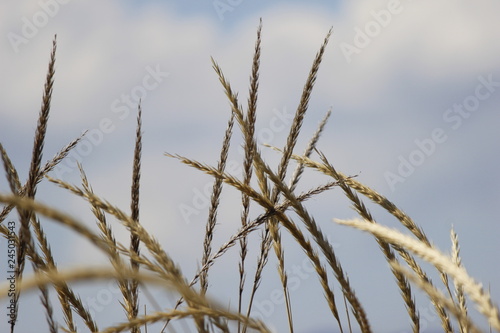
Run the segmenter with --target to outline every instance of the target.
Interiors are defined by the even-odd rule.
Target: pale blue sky
[[[215,57],[244,103],[247,95],[252,55],[259,18],[263,18],[261,82],[257,130],[259,141],[283,147],[290,115],[294,113],[312,61],[330,27],[334,28],[311,100],[299,146],[299,153],[330,106],[333,113],[318,146],[338,169],[348,174],[359,174],[358,179],[390,198],[418,222],[437,246],[447,252],[450,247],[449,232],[452,224],[460,237],[464,264],[471,274],[491,289],[493,298],[500,301],[500,274],[495,260],[500,250],[499,189],[500,59],[499,4],[489,1],[445,1],[437,3],[410,1],[360,1],[355,3],[323,1],[243,1],[218,14],[213,2],[107,1],[74,1],[44,10],[36,0],[0,3],[0,70],[3,82],[0,103],[0,140],[16,165],[22,180],[26,179],[32,143],[53,34],[58,33],[57,70],[44,161],[86,129],[93,133],[72,157],[81,161],[96,193],[128,210],[136,110],[134,95],[143,96],[143,162],[141,219],[182,267],[187,277],[193,276],[200,259],[207,205],[201,193],[212,179],[162,155],[167,151],[215,164],[230,110],[209,58]],[[339,257],[367,311],[375,332],[410,332],[408,320],[394,281],[372,237],[332,224],[332,218],[348,218],[356,216],[341,193],[335,190],[307,204],[335,246]],[[307,269],[301,249],[296,249],[284,231],[287,263],[299,286],[291,293],[297,332],[323,333],[335,324],[327,308],[316,276],[299,273],[299,268]],[[106,264],[106,259],[73,234],[48,221],[44,224],[61,267],[80,264]],[[237,255],[235,251],[213,268],[210,293],[225,304],[236,305]],[[93,224],[87,204],[46,182],[41,182],[37,197]],[[214,249],[227,240],[237,227],[239,197],[230,189],[223,199]],[[112,304],[95,304],[96,316],[103,326],[122,319],[122,311],[114,303],[120,298],[109,286],[82,287],[82,298],[90,303],[100,292],[113,294]],[[45,324],[37,295],[31,294],[22,299],[19,332],[28,332]],[[279,284],[272,257],[258,298],[264,305]],[[52,175],[79,185],[79,176],[70,160]],[[287,329],[282,305],[277,305],[266,321],[280,332]],[[440,325],[436,317],[428,314],[428,301],[419,297],[419,308],[430,332]],[[33,32],[24,26],[48,11],[54,13]],[[373,214],[381,224],[397,226],[394,220],[373,207]],[[326,181],[310,171],[301,190]],[[229,158],[238,166],[242,158],[234,148]],[[278,156],[262,148],[273,166]],[[126,242],[127,234],[116,225],[117,236]],[[4,178],[0,176],[0,192],[9,189]],[[25,320],[30,310],[36,311],[32,321]],[[186,216],[186,206],[199,213]],[[241,136],[235,128],[235,149]],[[250,256],[249,267],[254,268],[255,257]],[[0,332],[7,326],[2,318]]]

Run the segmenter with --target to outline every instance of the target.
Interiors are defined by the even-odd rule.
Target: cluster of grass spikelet
[[[176,261],[142,225],[139,212],[142,138],[140,104],[138,110],[131,191],[130,208],[124,210],[95,195],[81,165],[81,186],[76,186],[50,176],[51,172],[83,138],[78,137],[44,165],[41,162],[51,102],[55,70],[56,39],[54,40],[35,137],[27,182],[23,185],[5,147],[0,142],[0,153],[11,193],[0,193],[0,231],[5,238],[14,237],[17,252],[16,269],[15,317],[12,321],[11,332],[16,332],[15,322],[27,319],[16,316],[23,300],[22,294],[31,289],[38,289],[46,317],[47,332],[146,332],[150,324],[161,322],[164,330],[177,321],[187,321],[200,332],[270,331],[266,323],[252,316],[252,305],[270,255],[275,257],[285,303],[288,326],[280,329],[294,332],[294,318],[301,315],[294,312],[293,299],[290,294],[282,233],[288,233],[307,256],[314,268],[325,297],[324,305],[328,307],[332,316],[332,324],[341,332],[360,331],[364,333],[372,331],[368,316],[331,244],[304,203],[309,199],[333,188],[341,189],[360,218],[334,221],[372,234],[386,259],[398,286],[414,332],[420,332],[421,323],[412,287],[421,288],[429,297],[441,322],[444,332],[480,332],[478,325],[469,316],[467,303],[472,303],[484,317],[491,330],[500,331],[499,309],[479,283],[470,277],[460,262],[458,236],[452,231],[452,255],[447,255],[435,248],[425,234],[412,219],[384,196],[337,170],[319,150],[317,144],[330,112],[323,119],[304,152],[297,154],[295,150],[312,91],[331,31],[326,36],[314,60],[302,92],[284,147],[274,149],[282,156],[277,168],[270,167],[263,158],[256,140],[256,125],[262,24],[258,26],[247,104],[244,108],[218,64],[213,60],[213,66],[228,99],[231,110],[217,165],[211,166],[179,155],[164,154],[213,177],[214,182],[208,214],[200,268],[194,277],[185,276]],[[110,265],[107,269],[88,267],[65,269],[57,266],[41,222],[41,217],[72,230],[89,241],[109,258]],[[76,281],[88,282],[110,278],[118,285],[122,295],[121,303],[127,317],[117,319],[118,324],[102,328],[71,286]],[[208,293],[210,269],[224,254],[239,248],[239,301],[229,309]],[[77,218],[36,201],[37,186],[42,181],[51,182],[88,202],[98,227],[96,232]],[[215,251],[212,239],[216,230],[218,208],[224,186],[233,187],[241,193],[241,228]],[[159,312],[139,313],[139,289],[147,284],[169,290],[178,296],[177,305]],[[244,151],[242,178],[226,173],[226,164],[235,121],[242,134]],[[362,200],[366,200],[383,208],[400,222],[405,233],[380,225]],[[326,175],[331,181],[300,193],[295,190],[305,170]],[[130,233],[130,244],[118,243],[107,220],[114,216]],[[248,246],[260,249],[251,283],[246,283]],[[439,288],[418,262],[429,262],[440,273]],[[11,233],[5,219],[14,210],[18,213],[19,229]],[[249,244],[249,234],[261,232],[260,244]],[[0,297],[6,299],[10,287],[4,283],[0,285]],[[49,291],[57,294],[59,303],[56,307],[49,298]],[[250,208],[253,204],[260,209],[260,215],[252,216]],[[34,274],[24,274],[26,263],[31,263]],[[292,175],[286,175],[291,164],[297,165]],[[338,314],[345,304],[347,316]],[[86,327],[78,329],[77,321]],[[244,301],[244,291],[250,296]]]

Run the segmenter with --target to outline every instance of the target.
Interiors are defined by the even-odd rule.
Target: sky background
[[[301,152],[329,108],[333,112],[318,146],[334,166],[387,196],[420,225],[436,246],[449,253],[451,226],[459,235],[464,264],[471,275],[490,289],[494,300],[500,300],[498,257],[500,250],[499,140],[500,110],[500,4],[496,1],[294,1],[23,1],[0,2],[0,71],[1,75],[0,140],[24,181],[27,177],[34,135],[53,37],[56,33],[58,45],[54,90],[43,161],[47,160],[86,129],[91,134],[51,176],[80,185],[79,173],[71,161],[80,160],[96,193],[128,212],[138,95],[142,95],[143,141],[140,220],[182,268],[188,279],[194,275],[201,260],[203,236],[208,207],[206,191],[213,183],[211,178],[164,155],[167,151],[216,165],[230,109],[209,57],[216,59],[244,105],[259,18],[263,18],[261,69],[256,133],[258,141],[282,147],[312,62],[330,27],[334,31],[324,56],[296,152]],[[375,332],[410,332],[410,323],[394,280],[372,236],[333,224],[332,219],[356,217],[340,190],[335,189],[306,204],[328,237],[364,306]],[[285,259],[297,286],[291,293],[296,332],[322,333],[336,327],[315,274],[311,272],[307,258],[284,230]],[[107,259],[76,234],[47,220],[42,220],[59,267],[107,264]],[[106,283],[76,286],[102,328],[124,319],[115,287]],[[234,248],[211,269],[209,294],[227,306],[237,304],[238,250]],[[287,330],[284,306],[271,296],[280,286],[273,252],[255,306],[272,329]],[[86,202],[43,180],[36,195],[44,203],[58,207],[92,226],[95,221]],[[213,248],[217,249],[238,229],[240,196],[228,187],[224,192]],[[22,298],[18,332],[30,332],[46,326],[38,295],[27,293]],[[417,297],[424,332],[439,331],[439,321],[425,297]],[[243,158],[237,149],[242,137],[236,125],[230,158],[236,176]],[[307,190],[328,180],[311,170],[304,177],[300,190]],[[247,281],[252,281],[259,236],[252,236]],[[378,223],[397,227],[397,221],[369,205]],[[171,306],[176,297],[151,289],[163,306]],[[262,147],[264,156],[275,169],[280,156]],[[0,332],[6,330],[5,300],[1,300]],[[112,225],[119,239],[127,242],[128,234],[117,224]],[[0,192],[8,192],[7,182],[0,176]],[[154,310],[154,305],[143,295],[143,304]],[[7,242],[1,239],[1,253],[6,253]],[[189,332],[189,328],[177,325],[177,332]]]

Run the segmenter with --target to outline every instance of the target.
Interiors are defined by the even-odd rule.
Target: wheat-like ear
[[[204,249],[202,257],[202,265],[205,265],[211,254],[212,250],[211,245],[217,220],[217,215],[222,189],[223,181],[219,178],[215,178],[211,196],[211,201],[206,228],[204,243]],[[234,122],[234,113],[231,114],[225,133],[217,169],[222,173],[225,169],[228,155]],[[208,288],[208,281],[207,277],[208,271],[207,269],[200,277],[201,292],[205,294]],[[203,320],[198,324],[203,326]],[[220,321],[217,325],[223,325]]]
[[[450,236],[452,241],[452,252],[451,254],[453,262],[459,267],[463,267],[462,264],[460,254],[460,249],[458,237],[453,228],[452,228],[450,232]],[[464,292],[462,285],[455,281],[454,286],[455,284],[455,295],[458,303],[458,307],[465,317],[467,315],[467,307],[466,300]],[[460,330],[461,333],[468,333],[468,327],[467,323],[462,320],[459,320]]]
[[[18,193],[19,189],[21,185],[17,172],[2,144],[0,142],[0,152],[3,163],[6,176],[11,190],[14,194]],[[14,206],[10,205],[5,207],[0,216],[0,232],[5,236],[3,237],[14,239],[15,243],[18,248],[19,242],[18,236],[14,233],[11,234],[7,227],[2,223],[10,211]]]
[[[323,288],[327,297],[328,303],[335,317],[340,322],[337,309],[334,298],[333,293],[328,285],[328,280],[326,272],[321,263],[316,253],[309,242],[298,227],[284,214],[276,210],[276,206],[271,202],[269,198],[257,192],[252,188],[244,184],[236,178],[225,173],[221,174],[217,169],[178,155],[165,154],[168,156],[180,159],[182,163],[186,164],[213,176],[223,178],[224,182],[236,188],[240,191],[247,193],[253,200],[265,209],[275,212],[276,216],[284,227],[288,229],[292,235],[304,250],[313,263],[320,279]],[[352,289],[347,278],[342,269],[340,264],[335,255],[331,245],[304,208],[297,210],[297,212],[305,221],[308,228],[327,258],[336,275],[342,287],[345,294],[355,311],[356,318],[365,332],[369,332],[370,328],[363,309],[360,303]],[[285,190],[286,186],[277,180],[277,176],[261,161],[261,167],[280,188],[288,194],[287,198],[295,209],[300,206],[297,199]]]
[[[165,262],[169,260],[167,255],[157,248],[158,244],[139,225],[135,227],[129,218],[115,207],[106,203],[94,195],[87,193],[61,181],[48,178],[52,181],[77,193],[91,201],[95,202],[96,206],[118,217],[124,223],[127,228],[131,229],[138,234],[142,241],[156,258],[157,263],[153,264],[129,251],[121,243],[115,246],[122,252],[131,256],[134,260],[148,265],[147,267],[162,277],[164,281],[174,284],[177,291],[187,299],[189,305],[195,308],[198,306],[206,306],[206,302],[202,296],[196,293],[186,284],[185,280],[173,263],[171,262],[167,264]],[[5,195],[0,194],[0,202],[5,203],[12,204],[22,209],[28,209],[54,220],[72,229],[82,236],[88,239],[95,245],[106,253],[107,257],[112,255],[110,247],[115,245],[110,243],[87,228],[84,224],[65,214],[40,203],[36,202],[31,199]],[[126,267],[124,265],[113,268],[114,274],[118,274],[118,279],[128,277],[122,275],[121,271],[127,271]]]
[[[284,195],[286,199],[290,201],[294,210],[300,217],[313,238],[320,248],[327,259],[330,266],[334,272],[337,280],[340,284],[343,292],[351,305],[356,319],[361,328],[362,332],[370,332],[371,328],[364,310],[352,287],[347,276],[344,272],[342,266],[336,256],[333,248],[326,238],[318,225],[303,205],[283,182],[279,180],[278,175],[276,175],[267,167],[263,161],[259,161],[260,166],[274,183],[277,189]],[[328,300],[331,310],[338,322],[340,328],[342,331],[340,320],[334,298],[333,299],[333,292],[331,296]]]
[[[328,162],[325,156],[318,151],[324,163],[317,162],[307,157],[303,156],[293,155],[292,158],[309,167],[317,170],[332,177],[338,181],[344,182],[348,187],[365,196],[375,203],[379,205],[393,215],[420,240],[426,244],[431,244],[425,234],[408,215],[403,212],[393,203],[379,193],[356,180],[352,177],[348,177],[339,171],[335,170],[332,165]],[[430,279],[414,258],[401,248],[396,248],[399,254],[420,277],[432,283]],[[438,303],[433,303],[440,318],[444,332],[452,333],[453,329],[445,308]],[[418,318],[414,308],[412,308],[410,295],[405,289],[404,281],[400,278],[399,286],[403,290],[402,294],[407,304],[410,315],[415,323]],[[441,271],[441,276],[444,281],[444,275]],[[276,150],[280,151],[278,148],[270,147]],[[357,207],[362,210],[361,206]]]
[[[96,218],[96,223],[102,234],[102,238],[110,245],[108,257],[112,265],[117,271],[125,265],[119,255],[117,243],[110,225],[107,222],[105,214],[98,206],[91,202],[91,210]],[[130,294],[130,290],[126,279],[120,277],[117,281],[119,289],[123,296],[124,302],[122,304],[127,314],[130,307],[132,297]],[[82,166],[78,162],[78,168],[79,168],[84,192],[90,194],[94,194],[92,187],[89,182],[84,170]]]
[[[452,315],[456,317],[463,327],[465,331],[469,331],[469,329],[471,333],[480,333],[481,331],[472,321],[467,315],[467,313],[464,313],[461,308],[454,303],[452,299],[447,297],[440,291],[434,286],[427,281],[421,278],[407,269],[395,262],[391,262],[390,264],[394,270],[398,271],[405,275],[409,280],[423,290],[428,294],[429,298],[433,299],[433,303],[439,303],[449,311]]]
[[[6,176],[12,193],[17,193],[21,185],[17,171],[11,161],[9,157],[2,144],[0,142],[0,153],[3,163]]]
[[[252,176],[252,164],[256,148],[255,143],[255,129],[259,80],[261,44],[262,18],[257,31],[257,37],[253,59],[248,102],[248,108],[245,120],[244,145],[245,154],[243,164],[243,182],[249,186]],[[238,303],[238,311],[242,313],[242,298],[245,282],[245,261],[247,254],[247,245],[248,241],[246,236],[240,240],[240,256],[239,271],[240,275]],[[242,204],[241,221],[243,228],[247,225],[249,217],[250,199],[247,194],[242,193]],[[251,308],[256,287],[255,284],[251,294],[251,299],[249,303],[249,310]],[[244,327],[242,332],[246,332],[246,327]],[[241,332],[240,326],[237,332]]]
[[[139,203],[141,164],[142,140],[142,134],[141,130],[142,126],[142,116],[141,101],[139,101],[138,108],[137,123],[135,147],[134,151],[132,180],[131,193],[131,219],[134,223],[139,224]],[[138,316],[139,308],[139,299],[138,281],[133,279],[129,281],[130,302],[129,304],[125,298],[127,309],[127,315],[130,321],[134,320]],[[138,256],[140,253],[139,244],[140,246],[140,239],[137,234],[131,233],[130,238],[130,251]],[[140,267],[138,263],[131,258],[131,266],[134,271],[138,271]],[[140,333],[139,325],[137,326],[132,328],[131,333]]]
[[[83,319],[91,331],[97,331],[97,325],[83,305],[80,299],[65,283],[59,285],[55,285],[59,298],[64,316],[65,321],[68,326],[69,330],[74,331],[75,329],[72,317],[72,306]],[[31,220],[42,250],[44,254],[45,260],[34,250],[34,244],[27,243],[27,252],[36,270],[40,269],[45,270],[49,267],[55,267],[55,263],[50,248],[40,224],[36,216],[32,216]],[[0,144],[1,153],[7,176],[12,192],[20,196],[26,196],[28,187],[28,183],[21,187],[16,170],[2,145]],[[32,188],[38,184],[45,175],[67,156],[71,149],[73,149],[83,136],[83,135],[74,140],[60,151],[40,169],[37,175],[31,179]],[[53,318],[53,310],[48,297],[48,291],[41,286],[41,301],[47,313],[47,320],[51,331],[57,330],[57,326]],[[18,235],[11,235],[5,225],[0,224],[0,232],[6,236],[13,237],[18,248],[20,244]],[[12,204],[7,204],[0,214],[0,223],[5,219],[10,212],[15,206]]]
[[[84,307],[79,297],[75,295],[73,291],[69,288],[67,284],[63,282],[54,286],[58,294],[64,316],[65,321],[68,326],[69,330],[74,331],[76,330],[73,320],[71,307],[73,307],[81,316],[89,328],[94,331],[98,331],[95,323],[88,312]],[[51,250],[38,218],[34,216],[32,219],[33,227],[39,242],[39,246],[43,253],[44,258],[40,257],[37,252],[30,251],[29,255],[34,266],[38,270],[46,271],[49,269],[56,270],[56,265]],[[0,149],[6,170],[7,177],[11,185],[11,189],[14,193],[18,193],[21,187],[15,167],[12,164],[1,144]],[[47,318],[49,325],[49,329],[52,331],[58,327],[53,318],[53,310],[48,297],[48,291],[45,287],[41,287],[41,301],[47,312]]]
[[[87,310],[83,306],[81,301],[65,283],[55,285],[63,312],[64,318],[69,330],[74,331],[76,330],[73,320],[71,306],[75,309],[84,320],[88,327],[93,331],[97,331],[97,326]],[[28,248],[28,253],[36,270],[40,270],[55,269],[56,265],[48,242],[40,222],[36,216],[32,216],[31,221],[41,249],[45,258],[40,257],[37,252],[33,251],[31,247]],[[21,196],[25,196],[27,186],[21,187],[17,172],[6,152],[0,143],[0,150],[6,171],[7,178],[11,187],[11,191]],[[39,171],[38,175],[34,180],[35,184],[39,183],[44,174],[48,172],[64,158],[72,147],[78,142],[80,138],[78,138],[60,152]],[[47,312],[47,320],[51,331],[56,330],[57,326],[53,318],[53,310],[48,297],[48,290],[41,286],[41,301]],[[12,204],[5,207],[4,212],[8,213],[13,206]],[[19,239],[15,236],[16,243],[19,245]]]
[[[245,139],[246,151],[251,152],[253,156],[253,163],[260,154],[254,136],[251,131],[250,118],[246,121],[241,107],[238,102],[238,98],[237,94],[233,92],[230,84],[226,79],[219,65],[218,65],[212,57],[212,62],[213,68],[217,74],[226,94],[231,106],[232,111],[235,115],[238,123]],[[270,247],[264,244],[270,244],[268,237],[264,237],[263,245],[261,248],[261,253],[258,262],[258,266],[255,275],[247,313],[248,316],[250,313],[255,293],[259,285],[262,270],[267,262],[267,253]],[[257,42],[256,47],[257,49],[254,57],[253,76],[251,80],[250,103],[250,107],[255,107],[255,103],[257,95],[258,61],[260,54],[260,42]],[[264,172],[259,168],[255,168],[255,173],[260,189],[264,196],[263,198],[266,203],[270,197],[268,182]],[[242,195],[247,195],[247,191],[241,191]],[[246,183],[244,187],[249,188]],[[252,95],[254,99],[252,101]]]
[[[37,179],[40,173],[40,167],[50,109],[51,100],[55,71],[56,36],[54,37],[46,79],[44,92],[35,135],[31,161],[26,188],[26,196],[29,198],[34,198],[36,193]],[[35,252],[36,250],[30,231],[30,222],[33,216],[32,210],[19,210],[20,219],[19,240],[17,255],[16,283],[22,279],[25,263],[26,253]],[[49,326],[53,330],[57,329],[53,326],[52,311],[50,307],[47,292],[43,290],[42,294]],[[13,298],[14,304],[14,317],[11,322],[11,330],[14,330],[15,323],[18,315],[20,291],[17,287]]]
[[[81,300],[66,283],[62,283],[54,286],[58,294],[64,316],[65,321],[70,331],[74,331],[75,328],[72,317],[72,307],[82,317],[88,328],[92,331],[97,331],[97,325],[88,311],[83,305]],[[32,245],[28,244],[28,253],[33,264],[38,269],[44,270],[55,268],[55,263],[48,243],[42,228],[40,222],[36,216],[32,216],[31,220],[41,248],[44,254],[45,259],[41,258],[39,254],[33,250]],[[32,188],[38,184],[46,174],[55,168],[79,142],[85,133],[64,147],[50,160],[41,168],[36,176],[31,180]],[[30,180],[23,186],[20,185],[16,171],[3,147],[1,144],[2,157],[11,189],[15,193],[20,196],[26,196]],[[47,312],[47,318],[50,330],[54,330],[57,326],[53,319],[52,308],[48,299],[48,291],[41,288],[42,302]],[[3,221],[14,207],[11,203],[5,206],[0,214],[0,222]],[[2,223],[0,230],[4,235],[8,235],[8,231]],[[19,238],[14,234],[16,245],[19,246]],[[46,115],[45,119],[49,119]]]
[[[323,55],[330,37],[332,33],[332,29],[330,29],[326,36],[322,45],[316,56],[308,77],[304,86],[301,98],[290,128],[290,130],[280,163],[278,171],[278,175],[281,180],[283,180],[285,176],[287,167],[297,141],[298,135],[301,129],[304,117],[308,107],[311,94],[316,80],[319,67],[322,61]]]
[[[206,263],[205,265],[200,268],[198,273],[195,276],[190,283],[192,287],[198,280],[202,272],[210,267],[216,259],[220,257],[230,248],[236,244],[236,242],[254,231],[263,224],[271,217],[279,213],[282,214],[290,207],[291,203],[287,200],[273,210],[269,210],[259,216],[251,222],[248,223],[235,234],[212,255]],[[338,186],[338,183],[331,183],[315,188],[300,195],[296,200],[304,201],[312,197],[329,189],[334,186]]]
[[[220,178],[227,184],[234,187],[242,193],[245,193],[260,205],[274,211],[274,208],[268,197],[257,192],[250,186],[243,183],[234,177],[224,172],[220,172],[217,168],[207,166],[201,163],[178,155],[173,155],[165,152],[165,156],[172,157],[178,159],[183,163],[206,173],[216,178]],[[214,259],[222,255],[222,252],[218,252],[219,256],[212,256],[202,268],[199,273],[193,280],[192,284],[199,279],[201,273],[209,268],[213,263]],[[177,302],[176,308],[180,305],[183,300],[182,299]]]
[[[308,108],[309,100],[317,75],[323,54],[331,34],[332,30],[330,29],[313,63],[311,70],[304,86],[303,93],[291,125],[282,157],[279,165],[277,174],[280,181],[284,180],[290,157],[296,144],[299,132],[300,132],[305,114]],[[287,277],[284,266],[284,252],[281,242],[281,238],[276,219],[271,218],[268,224],[262,240],[261,249],[261,254],[258,262],[259,268],[255,277],[254,284],[254,290],[260,280],[260,274],[263,267],[267,262],[267,258],[270,246],[272,244],[279,261],[279,273],[283,286],[289,324],[291,331],[293,326],[292,321],[292,315],[287,284]],[[271,201],[277,205],[279,198],[279,192],[276,185],[271,195]],[[258,161],[262,159],[260,155],[256,154],[255,159],[257,174],[264,174]]]
[[[63,181],[47,177],[51,181],[81,197],[87,200],[109,214],[113,215],[129,230],[131,234],[137,235],[141,241],[153,256],[156,262],[156,267],[153,265],[152,269],[160,274],[167,280],[176,280],[182,287],[179,291],[183,292],[182,296],[187,300],[189,306],[196,308],[204,304],[200,303],[200,298],[189,291],[190,290],[186,280],[179,267],[173,260],[164,250],[155,238],[148,233],[141,224],[137,223],[129,216],[117,207],[91,193],[88,193],[74,186]],[[133,261],[137,261],[140,257],[133,251],[128,251]],[[203,326],[199,326],[198,329],[204,332]],[[187,295],[192,298],[186,298]]]
[[[117,207],[104,200],[92,193],[89,193],[79,188],[61,180],[55,179],[47,176],[48,180],[70,191],[74,194],[83,198],[104,211],[114,216],[132,233],[138,235],[140,241],[144,244],[168,278],[180,280],[178,281],[185,283],[185,278],[180,269],[160,245],[157,240],[148,233],[141,224],[135,223],[130,216]]]
[[[324,164],[328,166],[334,178],[340,182],[340,186],[347,198],[351,201],[356,212],[363,218],[371,223],[377,223],[363,202],[351,188],[347,184],[335,169],[328,161],[326,157],[320,153],[320,156]],[[392,272],[395,277],[407,310],[412,322],[414,332],[416,333],[420,331],[420,321],[419,316],[409,283],[403,274],[396,270],[392,269]],[[375,238],[386,259],[390,263],[394,262],[398,263],[395,253],[392,250],[389,244],[380,238]],[[411,259],[408,253],[402,249],[398,248],[397,250],[403,257]],[[414,260],[410,262],[415,265]]]
[[[69,153],[78,143],[82,138],[85,134],[84,132],[81,136],[71,142],[66,146],[61,149],[52,159],[48,161],[40,171],[39,176],[35,179],[37,184],[42,180],[44,176],[54,169]],[[1,224],[14,207],[13,205],[6,205],[0,213],[0,232],[7,236],[3,227],[5,227]],[[24,186],[20,187],[17,193],[21,196],[24,196],[26,192],[26,183]]]
[[[310,157],[311,153],[315,150],[317,143],[330,116],[332,112],[330,108],[320,123],[316,131],[310,140],[303,154],[304,157]],[[292,193],[296,187],[301,176],[304,170],[304,163],[298,163],[290,180],[289,186]]]
[[[202,265],[205,265],[212,253],[212,249],[211,245],[217,219],[218,208],[222,191],[222,186],[223,182],[221,178],[215,178],[212,190],[211,201],[206,227],[202,260]],[[232,136],[232,132],[234,121],[234,113],[231,113],[223,140],[222,147],[218,163],[217,170],[222,174],[225,170],[230,144],[230,140]],[[206,293],[208,286],[208,281],[207,279],[208,271],[206,271],[200,275],[200,284],[202,293]]]
[[[383,239],[387,242],[407,249],[450,276],[459,284],[463,286],[463,289],[475,303],[477,308],[487,319],[493,328],[500,330],[500,311],[498,307],[492,303],[490,295],[483,290],[482,286],[469,276],[465,269],[459,266],[450,258],[433,247],[428,245],[421,241],[405,235],[393,229],[382,226],[378,224],[369,223],[365,221],[357,219],[349,220],[342,220],[336,219],[335,222],[346,225],[365,231],[369,232],[375,236]]]

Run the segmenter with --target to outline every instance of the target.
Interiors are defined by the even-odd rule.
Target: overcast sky
[[[128,211],[138,98],[142,98],[143,120],[143,165],[141,183],[141,222],[154,234],[190,278],[201,261],[204,226],[208,209],[206,191],[212,184],[212,179],[163,155],[174,152],[215,165],[231,109],[211,65],[211,56],[217,61],[245,105],[257,26],[263,18],[261,71],[256,134],[259,142],[282,147],[312,62],[329,29],[333,27],[296,151],[300,152],[329,108],[333,112],[318,146],[334,166],[387,196],[417,221],[439,248],[449,253],[451,226],[459,235],[464,265],[499,301],[500,205],[499,111],[500,99],[500,4],[496,1],[329,1],[97,1],[1,1],[0,6],[0,70],[2,83],[0,103],[0,139],[24,181],[27,177],[33,139],[53,37],[57,34],[56,76],[43,161],[47,160],[86,129],[89,135],[52,176],[77,184],[81,183],[74,161],[81,162],[96,193]],[[306,205],[331,240],[376,332],[410,332],[409,320],[394,281],[373,237],[333,224],[332,219],[356,216],[339,190],[333,190]],[[283,230],[289,275],[297,282],[291,296],[297,332],[320,333],[336,327],[315,274],[287,232]],[[44,219],[43,224],[60,267],[107,264],[106,258],[70,231]],[[227,306],[237,304],[238,272],[238,249],[234,249],[211,270],[209,294]],[[78,287],[102,328],[125,318],[117,303],[120,297],[112,285]],[[255,305],[270,326],[280,332],[287,329],[283,303],[273,301],[273,291],[281,288],[272,255]],[[37,191],[37,198],[93,224],[94,220],[86,203],[44,180]],[[224,194],[213,248],[218,248],[238,228],[240,197],[229,188]],[[43,310],[35,293],[22,297],[19,332],[28,332],[45,326]],[[435,331],[440,322],[425,298],[418,298],[425,333]],[[237,127],[230,157],[236,176],[243,159],[238,147],[242,137]],[[302,191],[329,180],[310,170],[301,186]],[[259,239],[254,236],[248,262],[248,282],[252,281]],[[396,227],[396,221],[372,206],[377,222]],[[261,148],[275,169],[278,154]],[[127,243],[127,233],[116,223],[117,237]],[[7,182],[0,176],[0,192],[8,192]],[[6,329],[4,300],[0,330]],[[0,240],[1,253],[5,253],[6,241]],[[142,298],[150,310],[155,306]]]

